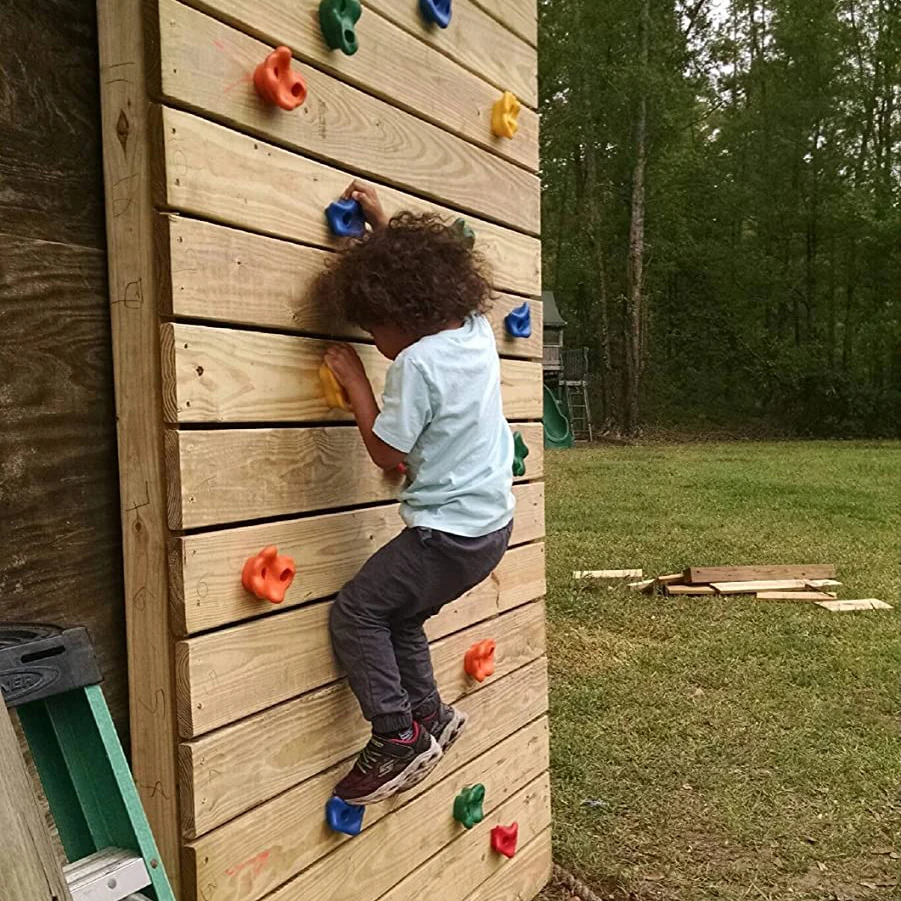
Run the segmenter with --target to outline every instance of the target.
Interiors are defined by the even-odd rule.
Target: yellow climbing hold
[[[513,93],[505,91],[502,96],[494,105],[492,117],[492,131],[496,136],[512,139],[518,130],[518,118],[521,108],[521,104]]]
[[[352,409],[344,389],[326,363],[320,365],[319,374],[326,402],[329,407],[333,409],[339,409],[350,412]]]

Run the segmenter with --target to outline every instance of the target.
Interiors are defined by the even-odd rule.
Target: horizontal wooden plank
[[[336,593],[375,551],[401,531],[404,525],[394,504],[173,538],[170,554],[170,594],[174,626],[180,635],[187,635],[278,610],[246,593],[237,577],[252,550],[272,545],[294,559],[299,573],[281,608],[287,608]],[[511,545],[534,541],[544,536],[544,484],[537,482],[514,485],[516,508]],[[509,591],[520,590],[531,584],[532,567],[507,571],[510,564],[502,561],[501,598]]]
[[[329,50],[322,38],[318,20],[319,0],[301,0],[288,4],[270,0],[189,0],[190,4],[230,23],[272,45],[284,44],[290,47],[297,58],[387,101],[536,172],[539,164],[538,135],[538,116],[530,110],[522,110],[517,140],[511,141],[494,137],[490,130],[491,109],[498,96],[497,89],[378,15],[366,13],[360,24],[358,52],[350,57]]]
[[[395,885],[401,874],[411,872],[436,856],[466,830],[448,814],[462,784],[455,779],[445,779],[414,801],[398,810],[312,866],[269,896],[270,901],[346,901],[349,891],[355,901],[374,901]],[[523,777],[541,765],[542,757],[527,752],[511,754],[491,770],[482,770],[478,777],[486,783],[485,816],[492,823],[495,819],[519,821],[524,837],[535,837],[550,824],[550,785],[548,775],[544,772],[523,788]],[[489,822],[476,827],[484,837],[483,854],[490,855]]]
[[[342,240],[331,235],[323,210],[345,190],[352,175],[184,112],[164,107],[154,109],[155,127],[162,132],[154,179],[156,203],[197,216],[271,235],[329,248],[341,246]],[[478,246],[491,268],[493,282],[498,288],[534,296],[540,293],[540,240],[472,216],[466,219],[477,234]],[[403,210],[418,212],[436,212],[452,223],[460,212],[384,186],[379,193],[389,216]]]
[[[532,46],[537,46],[538,38],[538,19],[537,0],[473,0],[476,4],[511,31],[525,40]]]
[[[533,803],[524,803],[529,796],[528,790],[503,803],[481,822],[469,830],[464,831],[438,853],[410,873],[382,897],[380,901],[410,901],[414,899],[439,898],[443,901],[464,901],[492,876],[508,875],[512,861],[491,850],[491,830],[495,825],[516,823],[518,827],[517,848],[521,849],[546,834],[551,822],[550,797],[542,790],[531,795]],[[550,871],[549,854],[545,854],[544,875]],[[485,779],[486,792],[491,791],[492,783]],[[525,901],[527,895],[518,895],[516,901]],[[477,774],[476,781],[484,781]],[[498,901],[493,895],[489,901]]]
[[[708,585],[679,585],[674,584],[665,586],[666,594],[674,596],[707,596],[716,594],[715,589]]]
[[[799,602],[808,602],[834,599],[835,595],[820,591],[802,591],[762,591],[756,593],[756,599],[761,600]]]
[[[271,334],[183,323],[161,324],[161,348],[164,416],[171,423],[223,423],[354,421],[353,413],[328,407],[319,374],[327,348],[334,342],[301,336]],[[512,420],[542,418],[542,365],[536,361],[503,359],[500,366],[501,387],[505,416]],[[390,362],[371,344],[355,344],[377,397],[382,395]]]
[[[161,214],[158,224],[160,230],[158,248],[162,271],[169,274],[161,279],[161,304],[164,315],[327,335],[348,339],[367,337],[362,330],[334,317],[334,311],[324,309],[314,301],[313,286],[330,255],[327,251],[184,217]],[[543,304],[531,299],[532,335],[527,339],[510,337],[504,326],[504,317],[527,299],[500,292],[488,314],[497,339],[499,353],[504,356],[533,359],[542,359]]]
[[[364,0],[366,5],[475,74],[492,83],[496,88],[513,92],[521,102],[535,109],[538,104],[537,78],[538,70],[536,50],[525,41],[509,31],[470,0],[454,0],[452,11],[452,26],[446,29],[435,28],[426,22],[420,13],[420,0]]]
[[[577,571],[573,571],[573,578],[576,580],[619,580],[631,578],[639,578],[643,576],[643,569],[609,569],[607,570]]]
[[[351,839],[332,831],[324,824],[322,813],[336,783],[348,769],[349,761],[342,762],[186,845],[184,854],[186,882],[203,890],[203,901],[255,901]],[[434,777],[386,803],[369,806],[364,817],[364,835],[380,821],[432,788],[436,780],[453,779],[458,785],[477,780],[508,756],[519,758],[524,754],[533,754],[540,760],[547,760],[548,726],[546,718],[539,719],[517,731],[509,728],[516,720],[511,711],[504,711],[503,726],[509,731],[484,753],[473,753],[475,746],[469,746],[468,753],[458,754],[458,744],[442,761]]]
[[[357,428],[348,426],[331,426],[318,428],[171,430],[166,434],[169,482],[169,520],[172,529],[186,529],[391,500],[395,498],[403,480],[399,473],[386,473],[371,463]],[[543,474],[543,431],[540,423],[513,423],[513,428],[520,431],[530,449],[525,479],[540,479]]]
[[[761,591],[792,590],[800,590],[805,588],[807,583],[802,579],[770,579],[772,580],[717,582],[712,583],[711,587],[720,594],[751,594]]]
[[[893,609],[891,605],[879,599],[869,598],[871,599],[854,599],[819,601],[815,603],[819,606],[832,612],[850,612],[866,610],[889,610]]]
[[[175,0],[159,0],[159,15],[162,65],[159,92],[165,100],[196,110],[228,125],[289,148],[337,164],[355,174],[378,179],[451,206],[536,234],[540,227],[540,183],[537,176],[434,125],[314,69],[303,69],[309,93],[305,105],[290,113],[274,110],[259,99],[250,75],[273,48]]]
[[[803,565],[742,566],[705,567],[690,567],[684,573],[686,580],[694,584],[703,583],[751,581],[782,579],[830,579],[836,576],[835,566],[831,564],[805,564]]]
[[[242,722],[181,745],[180,756],[182,777],[180,796],[185,834],[189,839],[201,835],[357,752],[368,736],[368,727],[348,686],[342,681],[271,709]],[[450,753],[467,758],[488,749],[515,728],[520,728],[543,714],[547,708],[547,666],[544,657],[499,681],[489,681],[476,693],[459,699],[448,693],[439,678],[439,688],[445,701],[458,705],[470,718],[470,724]]]
[[[549,881],[553,871],[552,848],[552,832],[549,828],[523,847],[519,847],[514,858],[508,862],[468,896],[464,901],[530,901],[537,896]]]
[[[176,689],[179,726],[182,737],[191,738],[241,719],[339,678],[343,674],[334,658],[328,626],[331,603],[327,601],[176,643]],[[489,620],[498,610],[498,590],[489,584],[488,590],[460,599],[427,622],[427,634],[434,643],[433,656],[442,660],[447,673],[444,681],[458,696],[473,684],[462,668],[463,655],[472,644],[487,637],[494,637],[499,645],[496,654],[496,677],[503,676],[544,653],[544,605],[531,603]],[[449,636],[449,630],[478,623]]]

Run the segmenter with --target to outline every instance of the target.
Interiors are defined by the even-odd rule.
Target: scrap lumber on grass
[[[714,595],[717,593],[714,588],[706,585],[680,585],[670,584],[666,586],[666,592],[668,595],[681,596],[697,596]]]
[[[756,593],[756,600],[785,601],[822,601],[835,599],[836,594],[819,591],[761,591]]]
[[[832,612],[847,612],[863,610],[888,610],[893,609],[892,606],[878,599],[860,599],[856,600],[840,600],[818,601],[817,605],[822,607]]]
[[[834,578],[836,574],[835,566],[831,564],[807,564],[803,565],[741,566],[691,567],[685,570],[684,577],[689,584],[709,584],[719,582],[735,582],[786,579],[819,579]]]
[[[771,580],[716,582],[712,583],[712,587],[720,594],[754,594],[760,591],[775,591],[802,590],[806,588],[806,582],[802,579],[775,579]]]
[[[839,587],[843,584],[835,579],[828,578],[830,579],[812,579],[805,580],[808,588],[816,590]]]
[[[643,575],[643,569],[613,569],[609,570],[579,571],[573,571],[573,578],[577,580],[588,579],[607,579],[612,580],[634,578],[641,578]]]

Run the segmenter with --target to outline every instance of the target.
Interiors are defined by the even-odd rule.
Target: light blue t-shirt
[[[515,509],[512,488],[513,439],[502,409],[499,362],[493,331],[485,315],[467,317],[462,327],[421,338],[399,354],[387,372],[382,409],[374,424],[374,433],[388,444],[407,455],[408,481],[400,496],[402,517],[407,526],[432,528],[465,537],[480,537],[508,525]]]

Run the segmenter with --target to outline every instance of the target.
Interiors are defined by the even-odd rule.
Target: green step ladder
[[[16,709],[69,863],[62,869],[74,901],[137,901],[144,898],[154,901],[176,901],[100,686],[101,677],[87,631],[81,628],[63,630],[52,626],[0,622],[0,686],[6,706]]]

